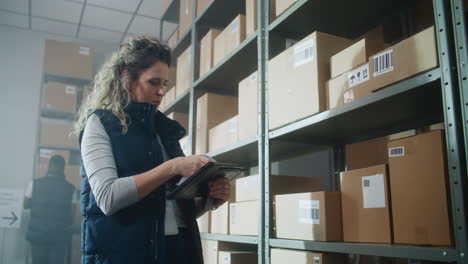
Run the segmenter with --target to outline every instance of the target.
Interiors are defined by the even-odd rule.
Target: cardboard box
[[[372,55],[380,51],[385,48],[383,40],[383,33],[380,39],[374,40],[365,38],[357,42],[336,54],[330,58],[330,77],[334,78],[342,74],[352,70],[357,67],[361,65],[366,63],[368,58]]]
[[[77,96],[78,88],[75,86],[62,83],[54,82],[48,82],[46,86],[44,91],[43,108],[48,109],[70,112],[74,113],[77,109]]]
[[[166,88],[171,88],[175,86],[176,86],[177,80],[177,68],[175,67],[170,67],[169,70],[169,76],[168,83]]]
[[[344,256],[340,254],[320,253],[316,252],[295,250],[275,248],[271,248],[271,264],[283,264],[287,263],[300,264],[339,264],[346,263],[346,260]]]
[[[394,233],[394,243],[409,244],[443,246],[453,246],[451,231],[448,200],[446,150],[443,130],[437,130],[415,136],[393,141],[388,144],[390,171],[392,210]]]
[[[67,165],[65,168],[65,175],[66,179],[70,184],[74,185],[76,189],[80,189],[81,184],[81,180],[82,178],[80,174],[80,166],[74,165]]]
[[[329,60],[332,55],[353,43],[351,40],[319,32],[315,32],[284,51],[269,61],[269,128],[274,129],[295,121],[320,112],[325,110],[326,104],[325,85],[330,76],[330,69]]]
[[[215,151],[234,144],[238,142],[239,140],[238,119],[237,115],[225,121],[214,127],[209,130],[209,152]]]
[[[245,16],[240,13],[219,35],[215,38],[214,45],[213,66],[214,65],[218,64],[222,59],[228,55],[240,45],[244,41],[246,37]]]
[[[202,240],[203,253],[204,257],[204,264],[218,264],[218,253],[221,251],[250,251],[254,252],[257,246],[256,245],[225,242],[216,241],[212,240]]]
[[[82,90],[82,96],[80,104],[80,107],[85,104],[87,103],[88,98],[92,92],[93,91],[93,87],[91,86],[84,86]]]
[[[181,146],[181,148],[184,154],[187,156],[191,154],[189,151],[190,145],[189,147],[190,141],[188,136],[187,136],[183,137],[183,138],[179,140],[179,142]]]
[[[238,114],[237,112],[238,106],[238,97],[221,95],[212,93],[207,93],[197,99],[197,108],[196,131],[196,147],[195,154],[202,154],[208,152],[209,148],[209,130],[217,125]]]
[[[229,212],[229,234],[234,235],[243,235],[258,236],[259,205],[259,201],[249,201],[247,202],[230,203]]]
[[[388,168],[386,164],[362,169],[346,171],[341,173],[341,195],[343,226],[343,242],[349,242],[376,243],[392,243],[392,233],[389,185],[388,174]]]
[[[238,107],[239,119],[238,123],[239,127],[239,140],[251,137],[257,136],[258,118],[258,111],[257,107],[258,103],[258,87],[257,72],[255,72],[240,82],[238,88],[238,94],[239,98]]]
[[[60,147],[78,148],[78,139],[76,135],[72,134],[73,128],[73,123],[68,121],[51,119],[42,118],[41,123],[40,144],[42,145]]]
[[[175,101],[176,97],[176,87],[174,86],[170,88],[169,88],[166,93],[164,97],[163,98],[164,106],[167,107],[172,103]]]
[[[55,155],[59,155],[63,157],[67,165],[69,161],[70,152],[65,150],[47,149],[40,149],[39,152],[39,156],[37,166],[37,170],[35,178],[39,178],[43,177],[47,174],[50,158]]]
[[[208,6],[213,0],[197,0],[197,7],[196,16],[199,17]]]
[[[245,0],[246,2],[246,36],[248,36],[253,33],[257,31],[257,0]]]
[[[229,251],[220,251],[219,254],[218,263],[221,264],[257,264],[258,261],[258,257],[256,252],[251,252]]]
[[[176,46],[179,40],[179,30],[178,27],[170,37],[168,40],[168,46],[172,49]]]
[[[68,76],[89,79],[93,79],[94,48],[76,43],[58,41],[56,40],[45,40],[45,53],[44,58],[43,71],[49,73],[53,73]]]
[[[191,26],[192,25],[192,21],[193,13],[192,15],[193,5],[193,0],[180,0],[179,3],[180,3],[179,16],[179,38],[181,38],[187,31]]]
[[[436,42],[434,32],[434,27],[431,27],[409,38],[404,40],[372,57],[369,60],[369,69],[371,78],[351,88],[345,92],[345,102],[350,102],[368,95],[373,92],[390,85],[418,74],[432,69],[438,67],[438,59]]]
[[[177,66],[176,70],[177,74],[176,79],[176,89],[175,93],[176,97],[178,97],[182,95],[185,91],[189,90],[192,84],[192,71],[191,62],[192,64],[191,58],[192,54],[191,53],[191,46],[189,46],[177,59]],[[182,1],[186,1],[188,0],[184,0]]]
[[[275,0],[275,13],[276,17],[280,16],[284,11],[294,4],[297,0]]]
[[[208,72],[213,66],[214,46],[214,40],[221,32],[221,30],[216,29],[212,29],[208,31],[208,33],[201,39],[200,46],[200,74],[198,75],[202,76]]]
[[[235,187],[237,186],[233,185],[232,184],[231,191],[231,195],[229,200],[220,206],[215,210],[211,211],[211,227],[210,229],[211,233],[224,234],[229,234],[229,213],[230,215],[229,207],[230,203],[234,202],[236,193]]]
[[[199,230],[199,232],[204,233],[210,233],[211,227],[211,212],[209,211],[197,218],[197,222]]]
[[[184,128],[188,134],[189,120],[189,115],[186,113],[176,112],[172,112],[166,116],[169,118],[178,121]]]
[[[314,178],[294,176],[271,175],[270,191],[271,195],[287,194],[296,193],[309,192],[320,191],[321,187],[320,182],[320,178]],[[240,202],[249,201],[259,200],[260,180],[259,175],[253,175],[237,179],[235,183],[236,187],[236,202]]]
[[[341,204],[341,196],[339,192],[311,192],[307,193],[278,195],[274,196],[275,204],[274,210],[276,234],[277,238],[308,240],[321,241],[342,241],[342,227]]]

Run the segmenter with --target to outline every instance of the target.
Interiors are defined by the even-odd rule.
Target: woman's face
[[[132,100],[136,102],[146,103],[153,104],[159,106],[165,94],[169,76],[169,68],[167,64],[161,62],[157,62],[147,69],[143,71],[138,79],[132,83],[131,90],[132,88]]]

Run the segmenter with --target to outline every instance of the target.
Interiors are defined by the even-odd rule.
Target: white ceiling
[[[115,44],[120,43],[126,36],[146,35],[160,37],[160,18],[163,12],[163,0],[0,0],[0,25],[5,25],[53,34],[87,40],[95,40]],[[163,30],[163,40],[167,39],[175,29],[177,25],[165,22]]]

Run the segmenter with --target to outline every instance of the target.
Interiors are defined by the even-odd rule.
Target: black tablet
[[[215,162],[209,162],[199,169],[196,173],[189,177],[184,181],[176,187],[176,189],[169,194],[168,199],[192,199],[196,197],[206,197],[208,193],[208,182],[215,179],[220,177],[224,177],[231,181],[239,177],[242,172],[245,168],[235,164]]]

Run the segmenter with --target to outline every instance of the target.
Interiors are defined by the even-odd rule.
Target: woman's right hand
[[[177,160],[176,169],[177,167],[177,174],[183,176],[190,176],[192,175],[198,170],[206,164],[211,161],[209,157],[201,155],[191,155],[193,156],[182,157],[178,159]]]

